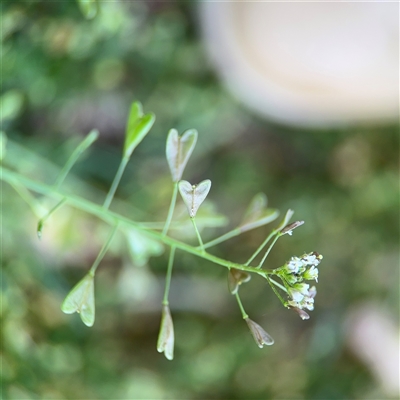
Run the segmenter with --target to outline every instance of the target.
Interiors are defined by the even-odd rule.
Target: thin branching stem
[[[105,199],[103,206],[103,208],[107,210],[109,207],[112,201],[116,191],[119,184],[124,171],[129,161],[129,157],[125,156],[121,158],[121,161],[119,167],[113,181],[109,191]]]
[[[174,182],[173,192],[172,194],[171,201],[167,217],[162,233],[162,235],[166,235],[168,232],[172,219],[175,207],[178,191],[178,182]]]
[[[270,245],[263,257],[261,261],[257,267],[257,268],[261,268],[270,252],[272,248],[278,239],[279,239],[281,235],[282,234],[278,233]]]
[[[47,214],[40,219],[37,226],[37,232],[39,239],[41,238],[43,226],[45,221],[58,209],[64,205],[64,202],[65,204],[67,200],[64,196],[51,210],[49,210]]]
[[[236,228],[232,230],[208,242],[203,245],[204,249],[207,248],[214,246],[241,234],[242,232],[240,228]]]
[[[287,292],[287,288],[284,286],[280,284],[271,278],[268,279],[275,285],[284,291]]]
[[[162,304],[164,305],[168,305],[169,303],[168,299],[169,295],[170,286],[172,274],[172,270],[174,261],[175,251],[175,247],[171,245],[170,252],[166,276],[165,287],[163,300]]]
[[[192,222],[198,239],[200,246],[200,250],[203,254],[205,252],[204,245],[199,231],[194,217],[192,217],[190,218]]]
[[[103,258],[107,251],[116,232],[118,228],[118,222],[117,222],[110,233],[106,241],[100,251],[89,272],[93,277],[95,273],[99,264]]]
[[[257,249],[253,254],[247,261],[245,264],[246,266],[250,264],[254,259],[263,249],[273,236],[277,234],[277,230],[273,230],[264,241]]]
[[[146,232],[147,235],[163,243],[168,246],[175,246],[176,248],[227,268],[234,268],[256,274],[265,277],[266,274],[272,274],[272,270],[270,271],[235,263],[215,256],[188,244],[167,236],[163,236],[161,232],[158,232],[117,213],[105,209],[100,205],[75,195],[64,192],[60,190],[55,190],[52,186],[39,182],[33,180],[16,172],[14,172],[4,167],[0,167],[0,179],[11,184],[16,183],[24,186],[28,189],[52,198],[56,198],[65,197],[70,206],[95,216],[111,225],[115,225],[116,221],[123,225],[134,228],[139,231]]]
[[[249,318],[248,317],[248,316],[244,309],[244,308],[239,295],[239,292],[236,292],[235,296],[239,306],[243,319]]]
[[[20,196],[28,205],[31,209],[34,214],[39,218],[40,218],[41,212],[40,207],[38,202],[25,186],[18,184],[15,182],[13,183],[9,183]]]
[[[54,185],[56,189],[59,189],[69,172],[80,156],[98,137],[98,131],[94,130],[89,133],[73,152],[60,172],[56,180]]]
[[[275,281],[270,278],[270,277],[266,275],[265,277],[267,280],[270,286],[283,305],[286,307],[286,303],[282,297],[276,289],[274,285],[278,285],[281,288],[286,291],[286,289],[284,288]]]

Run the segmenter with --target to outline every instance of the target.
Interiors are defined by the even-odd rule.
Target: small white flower
[[[303,262],[300,258],[296,257],[292,257],[290,261],[286,264],[286,270],[290,273],[298,273],[301,267],[303,267],[304,263]]]
[[[290,300],[287,303],[287,305],[293,308],[299,308],[299,310],[301,306],[299,302],[298,301]]]
[[[305,308],[311,311],[314,309],[314,298],[306,296],[305,296],[302,302],[301,303],[301,308]]]
[[[294,288],[289,288],[288,291],[289,294],[295,302],[301,302],[303,300],[304,296],[301,292]]]
[[[299,283],[295,285],[294,284],[294,288],[298,290],[299,292],[305,296],[308,296],[309,294],[309,284],[303,283]]]
[[[318,282],[318,273],[319,273],[318,269],[314,266],[311,267],[311,268],[304,272],[303,277],[303,278],[307,280],[311,280],[315,279],[316,282]]]
[[[315,255],[313,253],[305,255],[302,259],[305,263],[307,265],[314,265],[317,259]]]
[[[305,254],[302,258],[306,265],[311,266],[318,266],[323,257],[323,256],[316,252],[311,252],[313,253]]]
[[[309,290],[308,296],[312,298],[316,298],[315,297],[317,293],[316,287],[314,286],[312,286]]]

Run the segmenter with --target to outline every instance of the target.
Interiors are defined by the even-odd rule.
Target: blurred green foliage
[[[264,190],[272,207],[295,209],[295,217],[306,221],[305,225],[279,241],[269,257],[267,267],[278,267],[292,256],[315,250],[323,254],[315,309],[309,321],[301,321],[295,313],[284,309],[264,281],[253,278],[241,292],[248,313],[275,338],[275,345],[261,350],[256,347],[226,285],[226,269],[178,252],[171,290],[171,306],[176,338],[175,359],[171,364],[155,351],[160,319],[162,288],[167,260],[165,254],[148,260],[138,257],[122,235],[117,236],[96,277],[96,324],[90,329],[83,325],[77,315],[65,316],[59,307],[67,292],[84,276],[109,232],[102,222],[66,206],[46,221],[42,241],[38,242],[35,231],[38,218],[54,203],[33,193],[32,204],[37,216],[20,196],[29,197],[22,189],[2,184],[2,219],[1,356],[3,397],[9,399],[276,399],[382,399],[390,397],[368,367],[350,350],[345,338],[348,313],[361,302],[377,304],[398,324],[399,306],[399,234],[398,127],[363,126],[321,131],[287,129],[251,115],[224,91],[212,72],[198,34],[194,5],[186,2],[98,2],[95,17],[86,19],[93,11],[75,2],[19,1],[2,4],[2,129],[10,138],[4,164],[38,180],[51,184],[77,142],[75,137],[97,127],[101,138],[65,181],[68,190],[98,201],[104,197],[117,168],[122,152],[126,118],[132,99],[138,99],[158,117],[153,129],[137,150],[125,173],[113,207],[138,220],[162,221],[166,217],[171,191],[170,177],[164,155],[166,134],[172,126],[180,131],[193,127],[199,130],[199,143],[184,175],[193,183],[209,177],[213,183],[210,207],[231,218],[230,226],[204,230],[205,241],[236,225],[254,194]],[[264,227],[228,241],[212,251],[230,260],[245,262],[270,230]]]

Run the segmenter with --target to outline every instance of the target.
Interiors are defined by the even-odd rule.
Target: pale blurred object
[[[201,2],[199,6],[201,24],[207,50],[220,75],[232,92],[249,107],[266,117],[291,125],[314,126],[334,126],[358,123],[387,123],[399,121],[399,3],[377,2],[239,2]]]
[[[375,304],[364,303],[354,308],[348,315],[346,319],[346,341],[353,352],[368,368],[380,384],[386,395],[395,398],[399,398],[400,392],[399,364],[400,358],[400,340],[399,329],[396,325],[396,319],[393,317],[384,309]]]

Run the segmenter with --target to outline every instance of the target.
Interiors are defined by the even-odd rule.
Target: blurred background
[[[323,255],[315,309],[307,322],[283,307],[264,281],[255,277],[240,290],[246,310],[275,340],[273,347],[257,348],[226,285],[226,269],[178,251],[169,300],[175,327],[175,358],[172,363],[155,351],[168,252],[159,243],[144,243],[132,232],[120,231],[96,274],[96,324],[89,329],[75,315],[64,315],[59,308],[67,292],[88,272],[110,229],[97,218],[65,206],[46,221],[41,242],[36,235],[36,223],[56,201],[2,183],[1,375],[4,399],[396,399],[399,394],[399,178],[398,169],[399,5],[395,3],[202,3],[177,1],[87,2],[20,1],[2,3],[2,79],[1,108],[2,129],[8,137],[3,165],[33,179],[51,184],[79,141],[94,127],[100,130],[100,138],[78,162],[62,188],[101,203],[116,172],[121,156],[126,120],[131,101],[138,100],[158,117],[152,131],[134,152],[111,208],[138,221],[164,221],[173,189],[164,155],[168,129],[198,128],[199,141],[183,177],[192,182],[210,178],[213,184],[204,213],[214,222],[201,233],[206,241],[236,226],[252,197],[259,192],[267,193],[270,207],[295,210],[295,219],[306,220],[305,225],[279,240],[268,258],[267,268],[276,268],[293,256],[316,250]],[[242,235],[209,251],[234,262],[245,262],[272,229],[273,224]],[[179,238],[196,243],[186,231]]]

